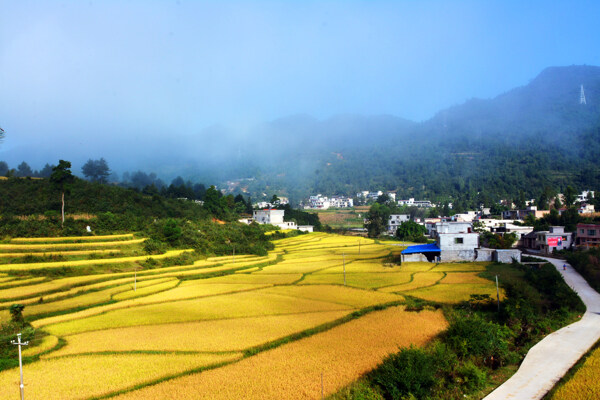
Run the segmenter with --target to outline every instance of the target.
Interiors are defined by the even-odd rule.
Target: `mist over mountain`
[[[472,99],[441,111],[429,120],[418,123],[390,115],[367,116],[339,115],[322,120],[306,115],[289,116],[248,128],[232,128],[226,125],[208,127],[189,134],[160,130],[124,136],[122,140],[104,139],[102,135],[87,135],[56,143],[50,137],[45,143],[30,143],[0,151],[0,158],[13,167],[24,160],[37,169],[47,162],[54,163],[60,158],[72,161],[77,174],[86,159],[104,157],[115,172],[140,170],[154,172],[166,182],[179,175],[194,182],[213,184],[249,195],[256,199],[273,194],[287,195],[297,202],[312,193],[353,195],[358,190],[396,190],[402,197],[460,198],[467,202],[481,201],[481,195],[493,198],[514,197],[521,191],[530,196],[537,196],[545,186],[560,190],[569,184],[582,188],[600,187],[600,100],[600,67],[590,66],[548,67],[526,85],[508,91],[492,99]],[[580,85],[584,87],[587,104],[580,104]]]

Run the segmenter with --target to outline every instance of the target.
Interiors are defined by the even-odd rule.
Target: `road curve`
[[[527,400],[541,399],[566,373],[600,338],[600,296],[568,263],[566,270],[563,270],[564,260],[543,257],[539,257],[550,261],[564,277],[566,283],[575,290],[586,306],[587,310],[580,320],[549,335],[530,349],[518,370],[513,376],[487,396],[483,400],[503,400],[512,399]]]

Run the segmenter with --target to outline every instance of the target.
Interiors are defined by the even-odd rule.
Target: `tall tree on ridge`
[[[63,160],[59,160],[59,164],[53,168],[53,171],[50,177],[50,180],[53,186],[60,189],[61,193],[61,198],[62,206],[61,211],[62,221],[61,226],[64,226],[65,216],[64,217],[65,197],[65,192],[68,192],[70,188],[70,184],[74,181],[74,177],[70,170],[71,166],[71,162]]]

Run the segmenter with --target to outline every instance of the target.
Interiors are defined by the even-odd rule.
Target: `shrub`
[[[371,379],[375,384],[381,388],[385,399],[402,399],[411,395],[417,398],[423,398],[427,396],[436,382],[435,373],[436,369],[434,357],[422,350],[411,346],[410,348],[404,348],[398,353],[387,357],[379,368],[373,372]]]
[[[24,305],[20,304],[12,304],[9,308],[9,309],[11,316],[11,320],[16,323],[22,323],[24,322],[23,315],[23,311],[25,307]]]
[[[144,242],[144,251],[148,254],[161,254],[165,252],[166,250],[166,246],[161,242],[155,239],[152,238],[148,239]]]
[[[463,364],[457,368],[457,374],[465,388],[469,391],[473,391],[478,389],[482,387],[486,384],[487,378],[487,374],[470,361],[468,361]]]
[[[475,314],[469,317],[457,318],[453,321],[445,334],[445,341],[457,354],[461,358],[473,357],[478,362],[495,368],[503,363],[510,355],[508,347],[508,340],[511,335],[511,331],[505,326],[501,326],[493,322],[485,321],[480,315]]]

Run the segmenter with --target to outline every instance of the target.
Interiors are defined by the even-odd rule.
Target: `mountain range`
[[[219,125],[210,127],[196,134],[184,135],[175,133],[146,140],[126,139],[120,143],[104,143],[101,137],[88,139],[85,143],[60,143],[61,154],[69,154],[76,165],[87,161],[86,148],[102,152],[112,168],[119,171],[138,169],[156,173],[167,182],[179,175],[188,180],[210,184],[248,195],[255,200],[275,194],[288,197],[297,202],[311,194],[352,195],[361,190],[393,190],[401,197],[427,198],[433,200],[452,199],[472,204],[519,196],[535,197],[545,190],[561,191],[568,185],[581,189],[600,189],[600,67],[591,66],[548,67],[526,85],[510,90],[491,99],[471,99],[462,104],[442,110],[429,120],[417,123],[392,115],[363,116],[359,115],[340,115],[321,120],[305,115],[295,115],[264,123],[242,133]],[[7,160],[12,167],[22,160],[33,162],[30,147],[0,152],[0,160]],[[48,145],[36,152],[39,163],[52,162],[57,153]],[[580,103],[583,86],[586,104]]]

